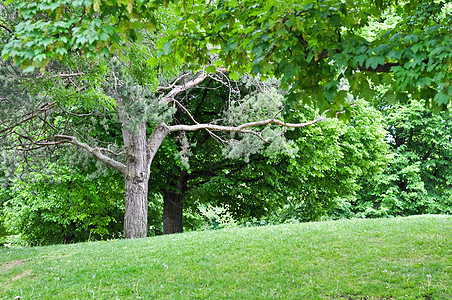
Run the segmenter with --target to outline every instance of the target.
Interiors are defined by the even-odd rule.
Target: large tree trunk
[[[148,196],[148,183],[150,172],[147,160],[146,129],[145,124],[139,125],[136,133],[131,133],[123,128],[123,135],[126,153],[125,196],[124,236],[126,238],[141,238],[147,236]]]
[[[183,205],[187,188],[187,173],[184,171],[175,178],[174,177],[167,183],[171,186],[164,190],[163,196],[164,200],[163,221],[163,234],[168,234],[179,233],[183,232]]]
[[[147,236],[148,212],[148,183],[150,175],[150,166],[157,151],[168,133],[168,127],[163,124],[157,127],[146,142],[146,123],[139,125],[136,132],[131,133],[123,126],[123,134],[124,144],[126,152],[125,157],[126,162],[125,185],[125,205],[124,228],[124,237],[129,239],[138,238],[142,238]]]

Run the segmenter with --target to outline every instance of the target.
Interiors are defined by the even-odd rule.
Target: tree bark
[[[130,239],[147,237],[148,211],[148,183],[150,175],[150,166],[156,153],[168,132],[166,125],[161,125],[156,128],[146,142],[146,122],[139,125],[136,132],[131,133],[123,126],[123,134],[124,144],[126,152],[125,157],[126,162],[125,183],[125,205],[124,228],[124,237]]]
[[[170,186],[175,184],[176,186],[165,189],[163,195],[164,200],[163,223],[163,234],[168,234],[179,233],[183,232],[183,206],[186,192],[187,188],[187,181],[188,177],[186,171],[183,172],[168,182]]]
[[[183,232],[183,225],[182,221],[183,217],[183,209],[184,195],[178,192],[166,189],[164,192],[164,200],[163,223],[163,234],[170,234],[179,233]]]
[[[125,195],[124,237],[129,239],[138,238],[142,238],[147,236],[148,196],[148,183],[150,172],[147,159],[146,130],[146,124],[140,124],[135,133],[131,133],[123,127],[123,135],[126,154]]]

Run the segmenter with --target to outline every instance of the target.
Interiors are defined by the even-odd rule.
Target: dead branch
[[[192,115],[187,108],[180,103],[180,102],[173,98],[172,101],[173,102],[177,104],[190,118],[195,124],[199,124]]]
[[[195,78],[181,85],[174,86],[162,99],[161,102],[164,103],[168,103],[172,101],[176,95],[180,93],[196,86],[207,78],[210,75],[205,71],[204,70],[198,73],[200,74]],[[222,68],[217,68],[217,72],[223,72],[227,70]],[[180,78],[176,80],[177,82]]]
[[[85,75],[85,73],[84,72],[80,72],[78,73],[73,73],[65,74],[67,73],[56,74],[48,76],[46,77],[53,78],[69,78],[81,76]],[[41,75],[40,77],[42,77]]]
[[[189,75],[189,73],[184,73],[184,74],[177,78],[170,86],[166,87],[158,87],[157,90],[159,92],[165,90],[173,89],[174,87],[179,81],[180,80],[185,77]]]

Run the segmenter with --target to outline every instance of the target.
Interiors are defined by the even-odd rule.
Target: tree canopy
[[[5,4],[12,4],[22,19],[17,25],[2,24],[3,28],[14,34],[2,51],[3,58],[10,58],[31,72],[35,67],[43,69],[53,59],[59,59],[71,52],[76,51],[93,58],[115,53],[130,42],[141,42],[146,35],[155,34],[152,42],[157,51],[147,56],[146,63],[156,67],[171,61],[187,62],[193,70],[214,63],[218,66],[226,66],[231,72],[232,79],[237,79],[237,73],[252,72],[256,74],[282,77],[283,85],[291,88],[289,102],[294,103],[301,99],[308,103],[315,103],[323,110],[332,108],[337,111],[350,109],[346,99],[347,89],[340,83],[346,79],[351,93],[368,97],[372,92],[368,85],[384,84],[391,87],[387,94],[388,99],[403,101],[410,95],[424,100],[436,109],[446,109],[452,95],[451,78],[451,55],[449,49],[452,41],[449,32],[452,19],[450,4],[446,1],[387,1],[383,0],[355,1],[262,1],[246,0],[198,1],[170,1],[56,0],[19,2],[8,0]],[[397,20],[390,26],[382,26],[378,36],[369,39],[365,32],[370,23],[383,24],[388,17]],[[213,73],[213,65],[206,70]]]

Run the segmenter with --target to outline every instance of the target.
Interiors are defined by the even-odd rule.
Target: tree
[[[107,102],[114,98],[116,115],[109,118],[118,121],[121,127],[124,149],[124,153],[116,152],[111,149],[98,146],[93,146],[81,141],[80,137],[93,141],[88,135],[91,131],[87,130],[81,134],[71,125],[84,116],[75,105],[62,105],[58,98],[61,94],[52,95],[53,101],[45,105],[44,117],[38,118],[23,115],[22,119],[12,118],[14,125],[5,124],[1,131],[7,134],[9,139],[13,136],[17,137],[14,141],[18,147],[25,151],[32,150],[37,147],[43,147],[66,144],[71,144],[86,150],[99,160],[120,172],[125,178],[125,207],[124,230],[126,238],[145,237],[147,233],[148,186],[151,162],[164,139],[170,132],[183,131],[193,131],[204,129],[215,131],[228,131],[261,135],[258,131],[251,131],[250,127],[276,123],[283,126],[302,127],[317,123],[321,118],[306,123],[289,124],[276,119],[277,112],[272,112],[270,118],[254,122],[250,122],[237,126],[230,126],[211,123],[199,123],[194,120],[194,125],[177,124],[173,125],[164,124],[165,119],[171,118],[173,109],[170,103],[174,103],[186,113],[191,115],[187,109],[177,100],[178,95],[197,85],[210,76],[207,72],[201,72],[193,76],[184,74],[176,79],[162,96],[152,93],[148,87],[139,84],[131,75],[126,73],[120,62],[116,61],[112,63],[109,75],[113,82],[106,81],[101,82],[110,97],[102,96]],[[67,84],[69,78],[78,77],[77,72],[66,75],[57,74],[54,78],[63,79],[63,84]],[[41,124],[38,131],[31,131],[27,121],[36,121]],[[148,123],[152,132],[148,137],[147,128]],[[46,113],[57,106],[59,110]],[[120,159],[124,154],[124,164]],[[101,114],[100,109],[95,114]],[[7,94],[5,99],[10,100]],[[113,158],[116,154],[119,158]]]
[[[388,165],[382,174],[364,179],[362,184],[366,187],[358,194],[357,201],[351,207],[354,214],[371,217],[420,214],[429,213],[450,213],[451,196],[450,181],[452,171],[449,163],[452,158],[451,145],[451,120],[449,112],[433,113],[425,108],[425,103],[412,100],[409,106],[395,105],[385,105],[383,110],[388,128],[387,140],[390,148]]]
[[[385,164],[386,145],[384,139],[385,132],[382,115],[363,101],[357,101],[351,121],[346,123],[335,119],[329,119],[301,130],[288,130],[284,135],[290,143],[286,151],[267,149],[261,153],[249,157],[250,163],[239,164],[240,170],[229,168],[237,172],[219,175],[198,186],[196,181],[188,183],[195,188],[188,192],[187,203],[196,200],[216,206],[227,205],[231,213],[239,220],[265,219],[272,222],[279,223],[295,219],[302,221],[317,220],[345,199],[356,198],[361,187],[359,179],[380,174]],[[312,119],[315,115],[315,109],[303,106],[294,110],[289,118],[295,120]],[[213,165],[218,164],[213,159]]]
[[[241,126],[222,126],[214,124],[165,125],[159,121],[146,143],[146,106],[166,114],[165,105],[174,101],[174,97],[226,67],[233,71],[229,77],[237,79],[237,74],[249,71],[264,76],[282,76],[282,85],[291,88],[285,114],[301,100],[307,103],[316,103],[321,110],[346,116],[351,114],[352,106],[347,97],[348,91],[368,98],[372,93],[369,82],[373,84],[385,83],[393,87],[386,97],[404,99],[407,93],[425,99],[437,108],[445,108],[450,100],[450,74],[447,70],[450,53],[444,45],[450,42],[448,8],[443,2],[438,3],[410,1],[400,5],[385,1],[317,1],[299,5],[295,2],[268,1],[264,3],[254,1],[176,2],[165,9],[162,1],[79,1],[56,0],[52,1],[19,3],[14,6],[24,19],[12,28],[1,26],[13,34],[2,51],[3,59],[12,58],[30,73],[37,67],[44,71],[54,59],[61,59],[75,52],[97,59],[117,52],[121,46],[131,46],[130,41],[155,41],[151,44],[160,52],[149,51],[144,62],[155,70],[166,64],[180,66],[189,62],[190,68],[200,71],[180,85],[175,81],[173,87],[157,101],[150,101],[159,90],[142,84],[141,80],[151,73],[134,74],[143,63],[128,64],[131,74],[124,74],[122,69],[112,66],[108,72],[111,79],[105,80],[106,100],[112,99],[122,125],[126,164],[122,164],[73,136],[59,135],[47,143],[71,143],[87,150],[97,158],[125,175],[126,189],[126,237],[143,237],[146,231],[144,217],[134,218],[145,213],[150,163],[164,138],[169,132],[205,129],[234,131],[251,133],[249,127],[273,123],[292,126],[305,126],[318,121],[297,125],[270,118],[262,122],[251,122]],[[374,41],[367,41],[360,33],[370,18],[381,18],[384,6],[388,12],[394,12],[402,17],[397,26]],[[129,109],[143,111],[131,122]],[[152,39],[142,39],[150,34]]]

